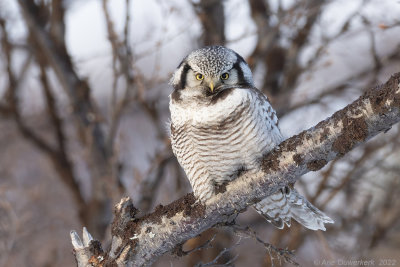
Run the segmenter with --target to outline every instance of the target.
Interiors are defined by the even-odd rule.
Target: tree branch
[[[133,206],[129,198],[122,199],[116,207],[116,214],[112,229],[112,245],[109,252],[105,254],[86,254],[87,258],[101,259],[99,265],[115,264],[119,266],[147,266],[154,262],[162,255],[180,245],[189,239],[198,235],[207,229],[229,222],[236,217],[237,213],[243,212],[247,207],[270,195],[280,188],[289,183],[293,183],[302,175],[310,171],[315,171],[320,169],[330,161],[342,156],[357,146],[367,141],[379,133],[388,131],[392,125],[400,121],[400,73],[396,73],[384,84],[368,91],[354,102],[313,127],[284,141],[270,153],[263,158],[262,168],[255,174],[249,174],[245,173],[227,185],[225,192],[217,194],[203,205],[195,202],[195,198],[190,194],[166,206],[159,205],[154,212],[141,218],[134,218],[138,211]],[[95,242],[91,242],[87,247],[74,246],[74,250],[78,254],[85,250],[94,251],[86,248],[93,246]],[[79,243],[77,235],[72,233],[73,244]],[[81,262],[77,259],[79,266],[87,266],[86,262]]]
[[[18,0],[22,16],[29,31],[29,40],[35,50],[35,57],[41,61],[39,65],[45,65],[52,69],[60,85],[66,92],[73,109],[74,127],[84,147],[88,149],[88,164],[93,184],[90,197],[86,202],[86,212],[81,214],[83,219],[97,236],[102,236],[112,217],[111,210],[111,199],[119,199],[121,194],[113,170],[113,159],[112,150],[107,148],[106,138],[101,119],[101,114],[91,96],[91,89],[87,81],[79,76],[68,53],[65,41],[65,8],[64,1],[59,0],[51,1],[51,6],[45,7],[33,0]],[[63,171],[68,164],[65,157],[58,157],[61,159],[55,162],[57,170]],[[71,168],[68,173],[73,173]],[[53,161],[58,158],[52,157]]]
[[[203,33],[201,37],[201,41],[205,45],[214,45],[218,44],[222,45],[226,42],[225,33],[225,23],[224,6],[222,1],[216,0],[202,0],[198,3],[191,0],[192,5],[197,16],[202,25],[203,29]]]

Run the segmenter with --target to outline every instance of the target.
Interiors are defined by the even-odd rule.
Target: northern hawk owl
[[[249,172],[259,169],[261,162],[261,158],[284,139],[278,126],[278,119],[266,96],[255,88],[250,68],[243,58],[233,50],[220,46],[210,46],[193,51],[180,63],[171,80],[174,89],[170,96],[169,106],[171,114],[171,140],[173,151],[189,180],[195,195],[202,203],[214,195],[217,187],[235,179],[244,171]],[[255,204],[254,208],[270,222],[279,228],[283,228],[284,224],[290,226],[290,219],[294,219],[306,227],[313,230],[325,230],[324,223],[334,223],[331,219],[315,207],[296,191],[292,186],[288,186]]]

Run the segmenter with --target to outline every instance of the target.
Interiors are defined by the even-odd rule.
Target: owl
[[[282,141],[283,137],[278,126],[278,119],[266,96],[255,87],[250,68],[243,58],[234,51],[222,46],[210,46],[193,51],[183,59],[171,78],[171,83],[174,89],[170,96],[169,106],[171,115],[170,125],[172,149],[178,161],[183,168],[189,180],[196,198],[204,203],[219,191],[220,187],[235,179],[243,172],[256,172],[260,167],[262,157]],[[331,219],[315,207],[296,191],[292,185],[282,188],[254,205],[257,212],[278,228],[283,228],[285,224],[290,227],[291,217],[307,228],[314,230],[325,230],[324,223],[334,223]]]

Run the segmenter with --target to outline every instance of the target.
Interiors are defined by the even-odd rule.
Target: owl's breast
[[[237,89],[233,91],[222,100],[206,105],[197,103],[189,104],[183,107],[177,105],[171,107],[171,139],[174,152],[187,175],[195,192],[203,183],[221,184],[236,178],[240,171],[253,169],[257,166],[258,160],[264,152],[269,150],[275,145],[275,141],[268,136],[271,122],[267,122],[261,103],[257,100],[257,96],[249,90]]]
[[[213,98],[206,99],[190,98],[183,99],[178,101],[170,97],[170,102],[171,120],[176,125],[181,125],[185,124],[206,126],[205,125],[214,126],[231,117],[239,107],[249,104],[249,96],[246,90],[235,89],[237,90],[231,90],[227,93],[225,93],[222,101],[214,101]]]

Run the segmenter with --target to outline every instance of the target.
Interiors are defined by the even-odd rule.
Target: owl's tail
[[[326,223],[334,223],[334,221],[314,206],[294,189],[287,187],[264,199],[255,205],[254,208],[269,222],[280,229],[282,229],[285,223],[290,228],[292,217],[294,219],[305,227],[312,230],[321,230],[325,231],[326,229],[324,225]]]

